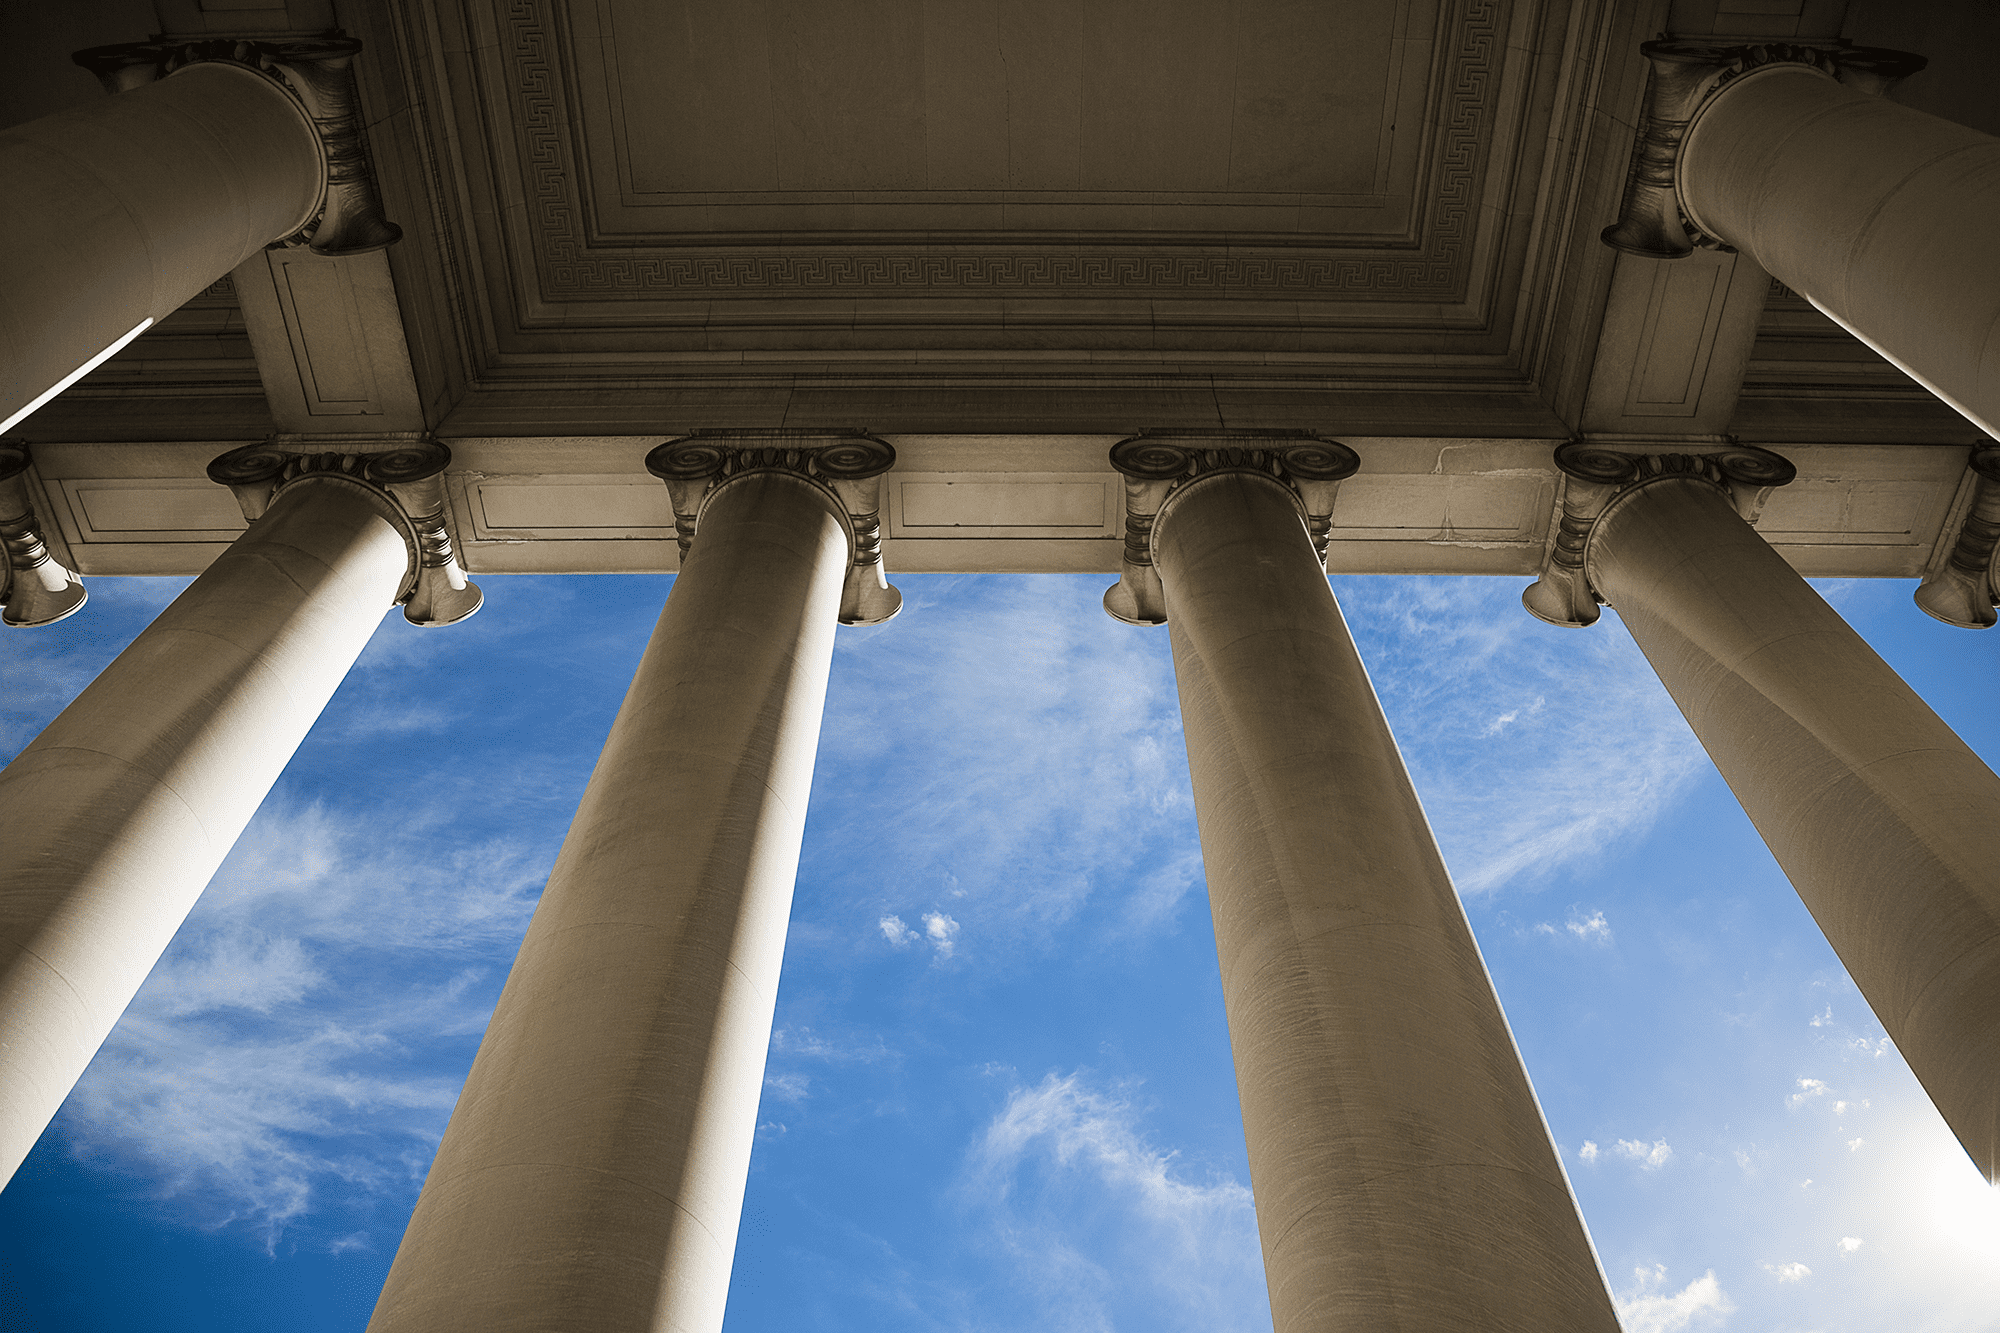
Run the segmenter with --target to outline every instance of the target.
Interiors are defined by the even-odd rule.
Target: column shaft
[[[1804,66],[1778,65],[1742,77],[1715,94],[1688,131],[1678,165],[1681,195],[1696,226],[1739,249],[1919,380],[1988,433],[2000,435],[2000,254],[1992,239],[1993,218],[2000,213],[2000,139],[1844,86]]]
[[[848,550],[832,496],[807,480],[772,472],[742,474],[716,491],[589,784],[460,1099],[370,1325],[371,1333],[642,1333],[716,1333],[723,1318]]]
[[[1398,1329],[1614,1333],[1618,1326],[1592,1249],[1484,965],[1380,707],[1289,494],[1268,478],[1228,472],[1190,482],[1160,515],[1157,542],[1276,1333]]]
[[[1597,521],[1589,546],[1590,580],[1619,614],[1946,1121],[1990,1180],[2000,1169],[2000,780],[1734,510],[1720,490],[1702,481],[1654,481],[1620,499]]]
[[[303,110],[272,82],[249,69],[224,63],[203,63],[83,109],[65,112],[0,132],[0,180],[10,204],[0,211],[0,421],[6,420],[146,320],[158,321],[270,243],[312,219],[325,178],[319,141]]]
[[[406,543],[373,498],[349,482],[310,480],[295,483],[0,774],[0,1028],[0,1182],[11,1176],[98,1049],[390,606],[406,568]]]

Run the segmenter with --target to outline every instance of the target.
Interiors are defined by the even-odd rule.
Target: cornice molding
[[[667,484],[681,557],[685,560],[697,535],[700,516],[717,493],[731,481],[751,474],[778,472],[801,478],[824,491],[848,534],[850,559],[842,593],[839,622],[845,625],[877,625],[894,617],[902,607],[901,594],[886,582],[881,530],[881,478],[896,465],[894,447],[862,431],[773,430],[705,431],[666,442],[646,454],[646,469]]]
[[[1537,582],[1522,592],[1523,606],[1540,620],[1562,627],[1583,627],[1597,622],[1604,599],[1597,593],[1589,572],[1591,539],[1599,524],[1628,498],[1656,482],[1694,480],[1723,491],[1746,522],[1755,523],[1771,490],[1790,483],[1797,473],[1790,461],[1769,450],[1736,444],[1723,437],[1715,442],[1725,446],[1704,452],[1657,452],[1620,449],[1589,438],[1570,441],[1556,448],[1553,461],[1566,478],[1557,503],[1553,540]]]
[[[298,232],[273,243],[304,246],[316,254],[333,257],[377,251],[401,239],[401,228],[386,219],[371,161],[351,62],[363,43],[337,31],[322,37],[263,40],[224,39],[162,40],[90,48],[73,53],[74,62],[96,75],[109,93],[126,92],[201,63],[225,63],[250,70],[266,78],[304,111],[320,142],[325,175],[320,207]]]
[[[1231,432],[1159,430],[1121,441],[1110,450],[1110,465],[1125,478],[1125,536],[1120,580],[1103,597],[1104,608],[1113,618],[1134,625],[1163,625],[1168,619],[1156,552],[1157,533],[1174,498],[1200,479],[1222,473],[1248,473],[1272,480],[1290,490],[1323,569],[1331,530],[1331,517],[1340,482],[1359,470],[1360,457],[1346,445],[1306,431]]]
[[[57,622],[81,609],[88,597],[79,575],[59,563],[49,551],[28,482],[32,459],[28,446],[20,441],[0,440],[0,608],[0,623],[12,628],[37,627]]]
[[[1685,258],[1697,246],[1729,251],[1733,248],[1701,232],[1688,217],[1679,195],[1678,165],[1685,139],[1693,123],[1711,99],[1747,75],[1780,65],[1809,69],[1871,95],[1881,95],[1897,81],[1925,68],[1926,57],[1892,50],[1839,45],[1787,44],[1731,45],[1666,39],[1644,42],[1640,48],[1651,64],[1645,99],[1618,220],[1600,234],[1604,243],[1622,252],[1657,259]]]
[[[305,481],[331,481],[356,486],[369,495],[404,538],[410,560],[395,599],[412,625],[436,628],[461,622],[479,609],[484,596],[458,563],[448,525],[443,475],[452,458],[448,447],[425,436],[323,437],[277,435],[263,442],[231,450],[208,463],[208,479],[230,488],[253,527],[283,490]]]

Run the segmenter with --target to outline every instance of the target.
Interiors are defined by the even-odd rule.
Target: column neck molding
[[[1721,492],[1746,522],[1754,525],[1771,491],[1794,480],[1797,469],[1781,455],[1719,437],[1713,442],[1725,446],[1702,452],[1682,452],[1667,445],[1615,447],[1586,437],[1558,446],[1553,458],[1564,478],[1556,509],[1553,538],[1537,582],[1523,591],[1523,607],[1549,624],[1577,628],[1597,622],[1604,601],[1591,574],[1591,538],[1605,519],[1648,487],[1667,482],[1697,482]]]
[[[1221,432],[1162,430],[1146,432],[1120,442],[1110,450],[1110,465],[1125,478],[1125,535],[1120,582],[1105,593],[1104,605],[1108,614],[1129,624],[1156,625],[1167,622],[1164,592],[1156,566],[1156,536],[1173,498],[1198,481],[1224,473],[1257,475],[1285,489],[1297,508],[1323,569],[1331,531],[1332,513],[1340,482],[1358,471],[1361,459],[1349,446],[1305,431]]]
[[[2000,603],[2000,570],[1996,570],[1995,551],[2000,548],[2000,443],[1989,440],[1972,448],[1962,489],[1963,501],[1956,507],[1961,516],[1955,525],[1949,523],[1938,545],[1944,559],[1936,561],[1913,596],[1919,608],[1940,621],[1962,628],[1990,628],[2000,619],[1995,609]]]
[[[318,206],[297,232],[272,244],[305,247],[315,254],[336,257],[380,250],[400,239],[401,227],[387,220],[367,148],[364,120],[351,62],[363,43],[336,31],[326,36],[253,40],[238,38],[163,39],[85,49],[74,54],[73,61],[96,75],[109,93],[125,92],[201,64],[225,64],[257,74],[279,89],[308,120],[320,147],[324,181]]]
[[[32,459],[26,443],[0,439],[0,609],[0,624],[16,628],[50,625],[80,610],[88,598],[79,575],[59,562],[49,549],[35,501],[31,475]]]
[[[881,523],[881,478],[895,466],[895,449],[884,441],[860,431],[746,430],[701,432],[667,441],[646,454],[646,470],[666,483],[672,505],[681,560],[686,560],[697,533],[701,515],[721,488],[742,477],[779,472],[818,487],[848,536],[850,559],[838,617],[842,625],[875,625],[889,620],[902,608],[901,594],[886,581]]]
[[[1692,125],[1717,95],[1744,79],[1777,71],[1807,72],[1838,81],[1865,95],[1881,95],[1897,81],[1921,70],[1928,62],[1923,56],[1880,48],[1853,47],[1842,43],[1726,45],[1665,39],[1645,42],[1640,48],[1651,64],[1640,122],[1618,220],[1601,233],[1602,240],[1616,250],[1648,258],[1683,259],[1697,246],[1733,253],[1732,246],[1704,233],[1685,209],[1679,176],[1682,147]]]
[[[427,628],[459,623],[477,611],[484,597],[458,562],[451,537],[443,475],[451,460],[449,448],[428,436],[407,434],[370,437],[281,435],[222,454],[207,466],[208,479],[231,488],[248,522],[254,525],[285,490],[307,482],[345,484],[361,490],[405,539],[410,563],[395,599],[410,623]]]

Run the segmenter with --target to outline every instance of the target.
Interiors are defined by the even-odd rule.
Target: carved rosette
[[[336,32],[325,36],[251,41],[232,39],[144,42],[92,48],[74,53],[73,60],[96,75],[110,93],[125,92],[203,62],[224,62],[251,69],[272,82],[300,106],[314,127],[322,148],[325,182],[317,214],[293,235],[273,244],[308,247],[313,253],[337,258],[382,249],[400,239],[401,228],[386,218],[370,160],[352,62],[363,43]]]
[[[902,607],[901,593],[886,582],[881,529],[881,479],[896,463],[893,447],[866,433],[792,430],[706,431],[669,441],[651,450],[646,457],[647,470],[667,483],[681,556],[684,562],[697,533],[701,513],[716,493],[733,478],[760,472],[782,472],[801,477],[826,490],[834,500],[850,539],[850,562],[842,594],[839,621],[845,625],[875,625],[891,619]]]
[[[1538,618],[1562,627],[1583,627],[1597,622],[1603,602],[1589,579],[1589,543],[1596,526],[1619,504],[1647,486],[1661,481],[1691,479],[1711,484],[1726,495],[1746,522],[1755,523],[1771,490],[1794,480],[1797,470],[1783,457],[1764,449],[1732,444],[1703,453],[1636,452],[1578,439],[1556,448],[1554,461],[1565,478],[1557,513],[1555,535],[1538,581],[1523,591],[1523,606]]]
[[[410,561],[395,600],[412,625],[435,628],[460,622],[478,610],[484,597],[456,559],[447,521],[443,475],[452,458],[446,446],[427,437],[340,438],[336,441],[279,435],[263,443],[239,448],[214,459],[206,469],[210,480],[230,487],[250,524],[254,525],[286,488],[306,480],[330,480],[356,486],[372,498],[385,517],[404,534]]]
[[[1125,537],[1120,581],[1106,592],[1103,606],[1113,618],[1135,625],[1160,625],[1167,621],[1164,593],[1155,563],[1154,534],[1172,495],[1192,481],[1220,472],[1249,472],[1272,478],[1292,491],[1319,561],[1323,568],[1332,525],[1332,513],[1340,482],[1358,471],[1360,457],[1348,446],[1301,431],[1226,433],[1158,430],[1122,441],[1110,451],[1110,463],[1125,479]]]
[[[32,462],[28,447],[20,441],[0,440],[0,624],[14,628],[35,627],[54,623],[80,610],[88,598],[80,577],[54,559],[45,542],[41,523],[36,513],[27,475]]]
[[[1928,61],[1920,55],[1875,48],[1773,44],[1721,46],[1689,41],[1654,40],[1640,46],[1651,65],[1638,132],[1618,221],[1600,233],[1605,243],[1620,251],[1649,258],[1672,259],[1688,257],[1696,246],[1728,251],[1733,248],[1701,232],[1688,216],[1679,194],[1678,169],[1681,148],[1695,119],[1712,98],[1746,75],[1775,66],[1806,67],[1870,95],[1880,95],[1896,81],[1922,69]]]
[[[2000,548],[2000,445],[1990,440],[1973,448],[1968,463],[1972,493],[1944,564],[1927,575],[1913,597],[1919,607],[1934,618],[1962,628],[1991,628],[1997,621],[1995,606],[2000,606],[2000,570],[1996,570],[1995,551]]]

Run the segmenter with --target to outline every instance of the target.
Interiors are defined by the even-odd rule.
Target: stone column
[[[1990,1180],[2000,1173],[2000,780],[1742,518],[1750,486],[1789,478],[1789,466],[1760,450],[1736,449],[1720,455],[1637,455],[1569,444],[1556,454],[1572,494],[1564,524],[1580,529],[1581,579],[1617,610],[1880,1020],[1969,1154]]]
[[[1605,238],[1623,250],[1669,258],[1689,254],[1690,241],[1737,248],[1992,435],[2000,435],[2000,358],[1991,347],[1991,331],[2000,319],[2000,248],[1992,243],[1993,218],[2000,213],[2000,139],[1891,102],[1879,93],[1889,84],[1922,68],[1923,57],[1881,50],[1767,46],[1731,48],[1662,40],[1643,47],[1653,64],[1647,112],[1623,214]]]
[[[449,456],[433,444],[361,460],[290,458],[282,487],[270,475],[268,446],[226,455],[211,467],[255,503],[261,516],[0,774],[0,1083],[0,1181],[10,1177],[86,1067],[400,591],[419,583],[419,553],[405,513],[381,482],[417,485]]]
[[[1311,490],[1328,484],[1330,444],[1305,454],[1294,479],[1285,448],[1143,437],[1113,450],[1114,465],[1145,487],[1171,486],[1152,526],[1150,551],[1165,596],[1275,1333],[1392,1329],[1477,1329],[1485,1333],[1615,1332],[1618,1326],[1594,1252],[1468,923],[1313,546],[1308,516],[1332,509]]]
[[[707,441],[679,441],[647,460],[689,508],[689,552],[592,776],[441,1145],[373,1317],[370,1333],[715,1333],[722,1325],[837,619],[855,548],[855,526],[837,488],[887,469],[894,453],[875,440],[818,450],[741,451]]]
[[[9,205],[0,212],[0,431],[4,431],[131,339],[271,243],[293,237],[328,255],[380,248],[400,233],[383,219],[366,156],[349,62],[361,44],[349,38],[298,41],[155,43],[93,49],[76,57],[119,95],[88,108],[65,112],[0,132],[0,177]]]

